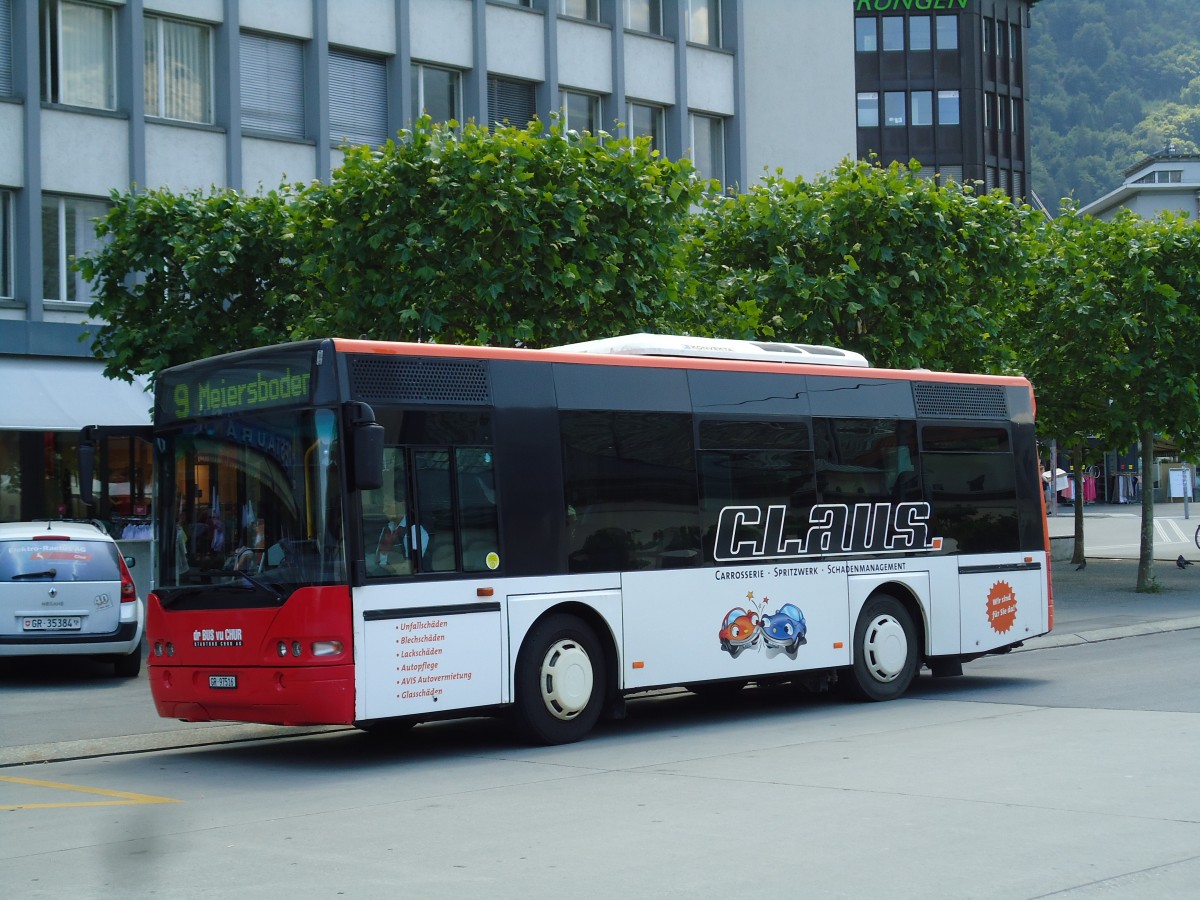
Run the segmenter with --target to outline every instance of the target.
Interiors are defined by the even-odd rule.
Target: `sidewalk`
[[[1154,577],[1160,587],[1157,593],[1136,593],[1137,559],[1089,559],[1083,570],[1067,562],[1054,562],[1051,571],[1054,605],[1054,630],[1048,635],[1027,641],[1022,649],[1027,650],[1069,645],[1200,627],[1200,564],[1181,570],[1171,561],[1155,560]]]

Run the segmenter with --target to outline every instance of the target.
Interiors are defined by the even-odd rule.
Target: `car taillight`
[[[118,554],[118,559],[121,578],[121,602],[124,603],[137,601],[136,587],[124,559]]]

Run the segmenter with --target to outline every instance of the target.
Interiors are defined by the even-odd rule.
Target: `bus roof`
[[[364,339],[332,338],[336,352],[345,353],[486,359],[534,360],[599,365],[636,366],[652,368],[702,369],[724,371],[781,372],[781,362],[767,351],[743,356],[720,354],[714,344],[753,344],[748,341],[711,341],[673,336],[645,336],[660,339],[665,337],[682,341],[704,341],[708,352],[689,354],[639,353],[616,349],[621,342],[635,335],[598,341],[552,348],[538,349],[380,341]],[[858,357],[862,362],[821,363],[797,359],[803,354],[783,351],[778,356],[786,355],[787,371],[797,374],[864,377],[885,380],[1003,384],[1028,387],[1029,381],[1023,377],[933,371],[925,369],[897,370],[870,367],[862,355],[843,351],[849,358]],[[612,349],[579,349],[595,343]],[[788,345],[798,347],[811,347],[811,345]]]

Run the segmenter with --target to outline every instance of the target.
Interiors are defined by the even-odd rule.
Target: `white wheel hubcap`
[[[889,682],[898,677],[905,667],[908,655],[908,642],[904,629],[898,620],[887,614],[874,619],[866,632],[863,648],[867,669],[876,680],[882,682]]]
[[[548,710],[558,719],[568,721],[576,717],[586,706],[592,695],[594,679],[592,663],[586,651],[581,644],[572,640],[560,640],[553,644],[548,651],[541,666],[541,687],[543,700]]]

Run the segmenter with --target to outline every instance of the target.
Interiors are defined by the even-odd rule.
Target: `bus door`
[[[353,589],[356,638],[356,718],[360,720],[400,716],[421,716],[452,710],[491,706],[501,702],[507,664],[506,611],[493,587],[502,568],[491,452],[489,446],[387,446],[382,489],[362,494],[360,523],[364,584]]]

